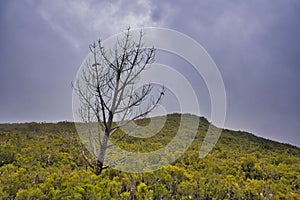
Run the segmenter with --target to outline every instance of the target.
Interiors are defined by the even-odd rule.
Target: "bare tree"
[[[154,93],[153,89],[155,85],[151,83],[145,84],[136,89],[136,85],[142,72],[148,68],[154,61],[155,55],[155,51],[154,47],[150,48],[145,47],[142,41],[143,37],[142,30],[135,41],[129,28],[124,34],[122,39],[117,41],[112,49],[105,49],[100,39],[89,46],[92,56],[86,60],[80,76],[73,85],[73,89],[80,101],[80,106],[78,110],[78,114],[81,118],[82,123],[90,126],[88,129],[85,125],[86,133],[86,138],[90,151],[93,155],[92,161],[85,156],[84,157],[90,166],[94,168],[96,174],[100,174],[102,170],[112,166],[115,163],[104,163],[107,149],[116,144],[124,138],[125,134],[110,144],[108,142],[115,132],[133,120],[139,119],[148,115],[160,102],[164,94],[165,88],[160,86]]]

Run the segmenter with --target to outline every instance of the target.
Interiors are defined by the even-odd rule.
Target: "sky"
[[[67,120],[72,121],[72,91],[71,84],[81,63],[89,52],[88,45],[99,38],[103,39],[122,31],[128,27],[139,28],[150,26],[168,28],[181,32],[191,37],[203,46],[210,55],[218,67],[223,79],[226,91],[227,101],[227,108],[225,128],[251,132],[256,135],[278,141],[300,146],[300,78],[300,22],[300,0],[270,0],[262,1],[258,0],[246,1],[230,0],[226,1],[216,0],[176,0],[152,1],[112,0],[108,1],[86,0],[43,0],[39,1],[29,0],[5,0],[0,2],[0,123],[11,122],[46,121],[58,121]]]

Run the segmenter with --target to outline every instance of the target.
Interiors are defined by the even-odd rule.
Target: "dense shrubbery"
[[[80,153],[80,144],[77,143],[74,125],[67,122],[63,122],[55,124],[39,123],[0,125],[0,199],[7,199],[214,199],[300,199],[300,152],[299,148],[259,138],[247,133],[224,130],[218,143],[212,152],[202,160],[198,158],[200,146],[208,126],[208,122],[202,118],[199,126],[199,130],[195,140],[183,157],[174,163],[159,170],[151,173],[135,174],[126,173],[111,169],[105,170],[100,176],[96,176],[84,161]],[[164,128],[157,136],[147,139],[136,139],[128,137],[119,145],[130,150],[135,150],[144,147],[149,151],[156,149],[170,141],[173,136],[179,119],[179,115],[170,115]],[[137,123],[143,124],[143,120]]]

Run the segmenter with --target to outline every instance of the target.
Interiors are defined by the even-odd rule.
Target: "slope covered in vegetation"
[[[157,171],[139,174],[125,173],[112,169],[108,169],[98,176],[94,174],[92,169],[88,167],[81,154],[81,147],[79,143],[74,124],[69,122],[62,122],[54,124],[48,123],[0,124],[0,199],[7,199],[300,199],[300,149],[293,146],[272,141],[257,137],[249,133],[229,130],[224,130],[215,148],[203,159],[198,158],[200,148],[209,124],[206,119],[200,118],[199,128],[195,140],[183,156],[174,163]],[[174,137],[180,118],[179,114],[168,115],[165,126],[156,136],[146,139],[139,139],[128,137],[118,145],[123,148],[134,151],[151,151],[160,148]],[[149,123],[149,118],[135,122],[142,125]],[[197,116],[187,115],[192,120]]]

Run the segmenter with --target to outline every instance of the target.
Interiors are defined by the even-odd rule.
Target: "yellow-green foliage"
[[[81,146],[78,142],[75,128],[73,123],[63,122],[55,124],[43,123],[11,124],[0,124],[0,199],[146,199],[300,199],[300,149],[290,145],[282,144],[257,137],[249,133],[223,130],[221,137],[214,149],[208,156],[202,159],[198,158],[200,147],[209,124],[205,119],[201,117],[198,133],[193,143],[185,154],[173,164],[154,172],[139,174],[124,173],[113,169],[107,169],[100,176],[96,176],[85,162],[80,152]],[[131,137],[127,137],[117,145],[128,150],[145,152],[156,150],[171,141],[175,134],[180,118],[179,114],[168,115],[167,123],[157,135],[147,139],[138,139]],[[136,121],[141,125],[146,125],[150,119]],[[112,139],[117,139],[122,133],[118,132]],[[196,116],[186,115],[192,120]]]

